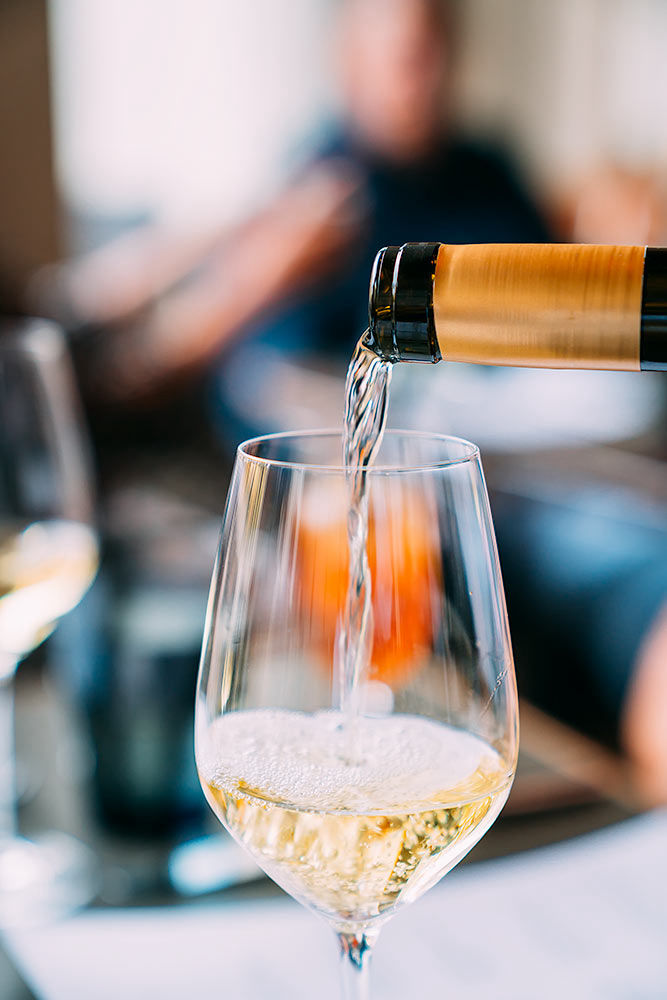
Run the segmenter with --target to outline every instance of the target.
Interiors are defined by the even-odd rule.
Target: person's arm
[[[84,341],[80,345],[88,392],[99,404],[145,399],[198,371],[262,312],[335,270],[335,258],[348,250],[363,221],[359,177],[344,161],[333,161],[316,166],[283,193],[270,207],[217,240],[217,246],[196,268],[160,296],[141,303],[135,313],[114,324],[86,350]],[[84,319],[93,324],[101,319],[92,309]],[[96,298],[92,286],[87,295],[92,303]]]
[[[225,235],[220,226],[213,225],[196,231],[171,230],[157,225],[143,225],[82,256],[47,268],[37,274],[28,292],[39,307],[55,315],[69,327],[104,326],[121,323],[149,304],[216,250]]]
[[[620,730],[622,744],[634,766],[637,783],[643,798],[650,804],[667,804],[667,597],[639,648],[624,704]]]

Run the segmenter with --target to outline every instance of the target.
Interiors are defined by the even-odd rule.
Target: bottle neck
[[[374,261],[369,290],[369,330],[365,340],[366,345],[381,357],[392,362],[405,361],[438,362],[442,357],[435,329],[433,290],[440,243],[414,243],[396,247],[387,247],[379,251]]]
[[[375,258],[369,293],[369,330],[365,343],[378,355],[390,361],[439,361],[443,356],[448,360],[543,367],[665,370],[667,366],[667,249],[571,245],[542,245],[448,246],[434,242],[383,248]]]

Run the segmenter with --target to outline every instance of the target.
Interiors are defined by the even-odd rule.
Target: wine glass
[[[72,369],[62,333],[52,322],[27,318],[0,329],[0,740],[0,926],[12,926],[56,915],[83,901],[90,889],[82,867],[83,847],[60,835],[31,841],[18,835],[13,728],[13,681],[17,663],[49,635],[60,617],[75,607],[89,586],[97,569],[98,549],[92,525],[92,498],[88,460]]]
[[[388,431],[368,477],[369,514],[367,551],[372,583],[372,640],[352,698],[345,689],[342,627],[348,581],[347,513],[350,499],[349,472],[341,464],[341,437],[332,431],[279,434],[247,441],[239,447],[231,481],[209,601],[197,695],[195,725],[197,766],[207,801],[227,829],[269,875],[293,897],[328,921],[339,938],[346,997],[367,997],[367,959],[380,927],[396,911],[419,897],[467,854],[496,819],[509,793],[515,770],[518,744],[517,695],[502,584],[486,490],[477,446],[452,437]]]

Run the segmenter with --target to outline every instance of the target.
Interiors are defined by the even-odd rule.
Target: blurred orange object
[[[438,533],[429,530],[430,520],[426,498],[408,490],[372,493],[367,550],[372,581],[373,637],[369,679],[381,681],[393,687],[399,686],[424,665],[429,655],[434,635],[431,593],[441,588],[439,552],[434,548]],[[348,564],[349,556],[343,498],[313,494],[306,498],[300,536],[299,597],[301,612],[310,625],[313,644],[330,671],[333,665],[335,644],[342,624],[348,583]]]

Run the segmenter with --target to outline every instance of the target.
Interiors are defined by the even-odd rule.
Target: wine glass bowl
[[[345,698],[341,634],[348,581],[347,517],[350,499],[349,470],[341,465],[341,434],[326,432],[275,435],[247,442],[237,450],[209,601],[196,704],[196,757],[204,793],[218,818],[277,884],[328,921],[339,936],[345,956],[360,966],[380,926],[401,906],[416,899],[453,867],[491,826],[509,794],[517,757],[517,701],[510,642],[494,536],[478,450],[466,441],[442,436],[388,431],[368,476],[369,538],[373,617],[367,663],[351,700]]]
[[[89,461],[73,374],[63,336],[56,325],[43,320],[25,320],[0,331],[0,655],[0,676],[11,675],[17,663],[50,634],[58,620],[78,603],[96,574],[98,555],[97,538],[92,526],[92,497]]]

